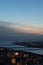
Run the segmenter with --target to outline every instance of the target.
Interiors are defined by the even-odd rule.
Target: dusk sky
[[[15,40],[32,40],[30,39],[35,40],[37,39],[38,40],[42,40],[43,38],[43,0],[0,0],[0,38],[1,42],[3,40],[12,40],[10,41]]]

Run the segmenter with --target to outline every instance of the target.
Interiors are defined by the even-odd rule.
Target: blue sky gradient
[[[37,28],[38,26],[41,25],[43,26],[42,23],[43,25],[43,0],[0,0],[0,21],[5,21],[12,22],[25,25],[34,26],[36,25]]]

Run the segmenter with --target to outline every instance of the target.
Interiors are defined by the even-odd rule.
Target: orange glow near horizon
[[[14,25],[10,25],[9,28],[10,28],[16,31],[16,32],[29,34],[29,33],[34,34],[43,35],[43,28],[36,27],[34,26],[35,27],[31,26],[26,26]]]

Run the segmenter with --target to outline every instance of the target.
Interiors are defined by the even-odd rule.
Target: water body
[[[31,47],[28,48],[24,46],[18,45],[12,45],[9,41],[8,43],[6,42],[4,43],[0,43],[0,47],[12,48],[15,50],[21,50],[26,52],[30,52],[43,55],[43,49],[39,48],[32,48],[34,47],[30,48]]]

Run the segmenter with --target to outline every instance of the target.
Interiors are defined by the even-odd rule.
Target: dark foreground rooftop
[[[0,47],[0,65],[43,65],[43,55],[38,54],[30,52],[26,52],[22,50],[17,50],[10,48],[8,48]]]

